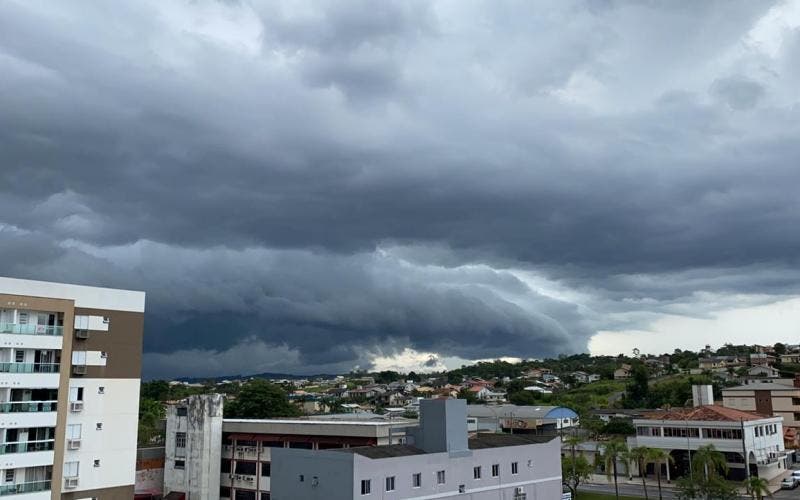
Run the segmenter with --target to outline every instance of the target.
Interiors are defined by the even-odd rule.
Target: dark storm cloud
[[[530,357],[582,350],[595,329],[667,311],[700,314],[685,305],[696,293],[790,296],[798,291],[791,274],[799,245],[796,162],[800,156],[795,55],[800,38],[790,27],[757,28],[774,12],[771,4],[755,2],[641,4],[558,1],[550,4],[439,2],[252,2],[130,3],[113,8],[6,2],[0,10],[0,273],[147,289],[149,310],[146,349],[152,353],[185,352],[186,358],[256,343],[285,351],[281,367],[348,368],[411,347],[420,351],[473,359],[512,354]],[[536,276],[566,289],[561,295],[536,286]],[[604,318],[629,311],[630,319]]]

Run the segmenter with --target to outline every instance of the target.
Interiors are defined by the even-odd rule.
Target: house
[[[735,356],[713,356],[699,359],[699,368],[702,370],[717,371],[726,371],[730,368],[736,368],[744,365],[744,362]]]
[[[632,369],[631,365],[627,364],[623,364],[614,371],[614,380],[624,380],[630,378],[631,374],[631,369]]]
[[[406,444],[321,450],[278,448],[272,450],[272,498],[297,500],[332,499],[342,500],[372,498],[469,498],[546,499],[561,498],[560,441],[557,436],[494,434],[480,434],[468,437],[466,406],[464,400],[424,400],[421,409],[420,427]]]
[[[543,382],[551,384],[560,382],[560,381],[559,377],[551,373],[546,373],[542,374],[541,379]]]
[[[532,386],[527,386],[523,388],[523,390],[532,392],[536,392],[542,394],[552,394],[553,392],[552,390],[539,386],[534,385]]]
[[[747,377],[758,378],[778,378],[780,374],[778,370],[770,366],[753,366],[747,370]]]
[[[751,366],[770,366],[775,363],[776,359],[775,357],[763,352],[758,353],[751,353],[749,356]]]
[[[487,386],[476,385],[469,388],[469,391],[475,395],[478,400],[489,402],[500,402],[505,401],[506,394],[503,392],[497,392],[493,391]]]
[[[392,407],[403,407],[411,402],[412,398],[398,391],[388,392],[382,394],[377,397],[377,401],[387,406]]]
[[[791,353],[789,354],[784,354],[780,356],[781,363],[786,364],[800,364],[800,353]]]
[[[551,369],[545,368],[532,368],[523,372],[522,375],[524,378],[535,379],[540,379],[543,375],[552,373]]]

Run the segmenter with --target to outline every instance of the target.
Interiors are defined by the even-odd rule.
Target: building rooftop
[[[543,419],[548,418],[552,419],[563,418],[577,418],[578,416],[574,411],[566,407],[552,406],[519,406],[511,404],[502,404],[498,405],[470,405],[466,408],[468,417],[491,418],[536,418]]]
[[[479,434],[468,440],[469,450],[516,446],[545,443],[554,440],[556,436],[496,434]],[[328,451],[357,454],[372,459],[382,459],[425,454],[425,451],[412,445],[398,444],[397,445],[369,446],[334,449]]]
[[[692,408],[676,408],[647,413],[642,416],[643,419],[654,420],[693,421],[721,421],[728,422],[751,421],[772,417],[763,415],[715,405],[707,405]]]
[[[765,390],[800,390],[799,388],[789,385],[778,383],[761,381],[754,382],[734,387],[724,388],[723,391],[742,391]]]

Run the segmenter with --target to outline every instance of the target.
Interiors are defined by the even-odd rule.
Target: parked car
[[[796,488],[800,482],[797,478],[793,477],[788,477],[781,481],[781,489],[784,490],[791,490]]]
[[[792,470],[792,475],[791,477],[795,478],[800,479],[800,470],[794,470],[793,472]]]

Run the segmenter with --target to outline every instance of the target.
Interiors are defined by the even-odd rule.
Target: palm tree
[[[652,449],[645,446],[632,448],[629,452],[630,461],[634,462],[637,464],[643,487],[645,500],[649,499],[646,483],[646,464],[649,459]]]
[[[766,496],[772,497],[772,493],[769,489],[768,483],[765,479],[753,476],[744,481],[744,485],[748,494],[755,500],[762,500]]]
[[[655,462],[656,468],[656,472],[659,496],[659,500],[663,500],[661,484],[661,466],[663,462],[668,467],[674,460],[673,456],[665,450],[655,448],[650,450],[647,459],[650,461]]]
[[[619,460],[628,449],[624,441],[620,439],[614,439],[607,443],[604,447],[602,454],[602,458],[605,465],[607,476],[609,476],[613,473],[616,500],[619,500],[618,475],[617,465]]]
[[[576,472],[575,470],[576,464],[576,447],[583,441],[580,437],[574,434],[568,437],[562,441],[570,446],[572,462],[573,476]]]
[[[727,462],[725,456],[720,452],[711,444],[698,448],[693,455],[691,466],[696,472],[703,474],[706,481],[711,477],[718,476],[720,470],[727,474],[728,470]]]

